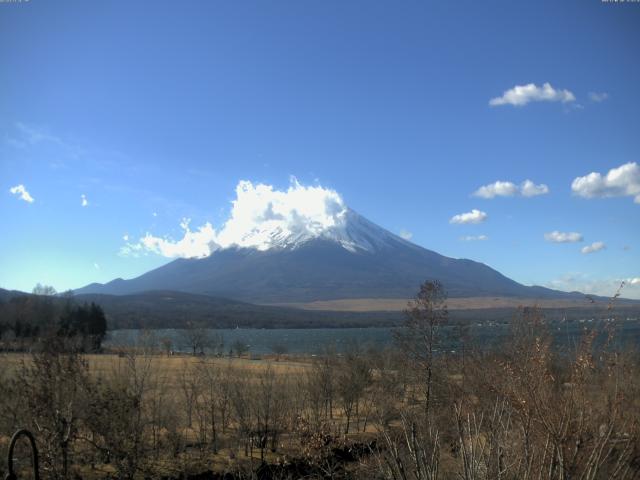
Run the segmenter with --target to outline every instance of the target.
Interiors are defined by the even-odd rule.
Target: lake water
[[[241,342],[248,346],[250,354],[259,355],[272,353],[275,345],[283,345],[288,354],[318,354],[330,349],[341,353],[355,343],[364,348],[372,347],[378,349],[390,346],[393,342],[393,328],[327,328],[325,329],[224,329],[208,330],[210,337],[221,336],[224,342],[224,353],[228,352],[230,347],[236,342]],[[139,346],[144,342],[159,345],[162,338],[171,339],[172,347],[175,351],[189,351],[189,347],[184,340],[184,331],[176,329],[163,329],[144,333],[139,330],[118,330],[110,331],[104,345],[108,347],[124,347]],[[563,345],[574,345],[585,328],[594,328],[601,331],[606,322],[595,322],[584,321],[552,324],[550,328],[553,331],[556,343]],[[470,327],[468,335],[479,345],[490,346],[509,333],[508,325],[499,324],[495,325],[475,325]],[[616,322],[616,342],[640,347],[640,320],[629,320]],[[455,332],[454,327],[443,327],[442,332],[443,338],[451,337]],[[448,341],[443,348],[456,350],[457,344],[453,341]]]

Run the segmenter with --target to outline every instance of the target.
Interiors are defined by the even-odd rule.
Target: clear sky
[[[131,278],[171,260],[154,250],[128,251],[145,235],[180,241],[182,219],[189,218],[194,231],[208,222],[217,230],[225,223],[241,179],[287,191],[293,175],[302,184],[336,190],[347,205],[376,223],[442,254],[479,260],[520,282],[610,295],[626,279],[625,296],[640,298],[640,3],[593,0],[413,2],[367,1],[84,1],[16,0],[0,3],[0,288],[29,290],[39,281],[61,290],[120,277]]]

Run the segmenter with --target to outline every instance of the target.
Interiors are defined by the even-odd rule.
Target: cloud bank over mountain
[[[239,182],[235,189],[236,197],[232,202],[230,216],[218,232],[208,222],[194,230],[190,228],[190,219],[183,219],[180,226],[184,232],[183,238],[177,240],[167,237],[159,237],[148,233],[136,243],[127,243],[121,250],[122,255],[133,255],[150,252],[171,258],[203,258],[221,248],[227,248],[233,246],[266,250],[286,239],[317,237],[331,229],[342,227],[345,223],[347,208],[342,198],[336,191],[320,186],[303,186],[293,177],[287,190],[277,190],[273,186],[244,180]]]

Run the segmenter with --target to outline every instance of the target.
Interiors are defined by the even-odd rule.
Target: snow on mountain
[[[127,244],[125,253],[156,253],[176,260],[131,280],[117,279],[104,285],[92,284],[76,291],[82,293],[128,294],[153,290],[172,290],[190,293],[213,295],[256,303],[278,303],[361,298],[408,298],[414,295],[421,283],[426,280],[441,280],[451,297],[502,296],[533,298],[555,298],[570,295],[562,292],[519,284],[486,265],[471,260],[450,258],[416,245],[371,222],[347,207],[341,196],[335,191],[318,186],[302,186],[294,179],[287,190],[281,191],[267,185],[239,182],[229,217],[218,232],[208,223],[192,231],[187,220],[182,222],[184,237],[177,240],[148,234],[136,243]]]
[[[294,178],[287,190],[275,190],[272,186],[241,181],[236,188],[236,198],[233,202],[229,218],[218,232],[208,222],[194,230],[190,229],[190,219],[183,219],[180,225],[184,232],[183,238],[176,240],[148,233],[136,243],[128,243],[120,250],[124,255],[150,252],[171,258],[203,258],[220,249],[233,248],[251,248],[261,251],[277,248],[295,248],[310,240],[320,238],[335,241],[350,251],[371,251],[388,240],[390,233],[364,219],[348,208],[342,198],[336,191],[318,186],[302,186]]]
[[[409,242],[376,225],[347,208],[336,217],[339,221],[317,228],[284,229],[282,225],[248,232],[248,236],[239,238],[239,242],[217,249],[203,258],[180,258],[131,280],[117,279],[104,285],[92,284],[80,289],[76,293],[130,294],[154,290],[171,290],[224,297],[255,303],[279,303],[342,299],[371,298],[408,298],[413,296],[422,282],[431,279],[441,281],[451,297],[505,296],[531,298],[562,298],[570,294],[537,287],[524,286],[508,278],[484,264],[465,259],[449,258]]]
[[[334,241],[350,252],[356,252],[360,250],[371,252],[378,251],[397,243],[398,242],[409,245],[413,245],[406,240],[401,238],[382,228],[358,214],[351,209],[347,209],[344,216],[345,220],[341,225],[328,229],[319,236],[321,238]]]

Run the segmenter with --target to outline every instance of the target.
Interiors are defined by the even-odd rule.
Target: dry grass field
[[[507,297],[468,297],[466,298],[447,298],[447,306],[449,310],[485,309],[502,308],[515,308],[525,305],[535,305],[540,308],[586,308],[590,306],[590,302],[587,298],[568,299],[543,299],[533,300],[529,298]],[[319,301],[304,303],[281,303],[272,305],[292,307],[307,310],[330,311],[366,312],[383,311],[402,311],[406,309],[409,299],[382,298],[355,298],[353,299],[346,299]],[[629,303],[619,299],[616,303],[620,306]]]
[[[169,380],[171,384],[177,383],[178,377],[187,369],[194,368],[204,362],[211,367],[229,368],[239,372],[245,372],[250,375],[256,375],[269,370],[277,375],[298,375],[308,371],[311,367],[310,359],[302,357],[283,357],[278,360],[267,356],[256,360],[247,358],[206,356],[176,355],[151,354],[144,356],[137,355],[138,362],[147,359],[154,375],[161,375]],[[90,372],[96,375],[109,375],[123,369],[129,360],[127,356],[115,353],[106,353],[104,354],[86,354],[81,357],[87,362]],[[32,354],[25,352],[5,352],[0,354],[0,370],[5,375],[12,375],[20,369],[23,364],[30,365],[32,361]]]
[[[279,434],[277,448],[260,448],[255,437],[265,415],[274,417],[271,421],[290,422],[293,413],[286,407],[305,400],[293,398],[301,393],[296,388],[313,369],[311,360],[302,358],[263,358],[256,360],[247,358],[179,355],[170,355],[130,351],[126,353],[86,354],[80,355],[93,382],[102,380],[115,389],[124,380],[129,386],[125,390],[136,390],[138,384],[146,383],[139,392],[145,419],[140,431],[147,450],[165,449],[161,455],[152,458],[153,470],[155,476],[173,477],[181,472],[220,471],[252,471],[262,462],[277,463],[280,459],[300,455],[300,441],[297,435],[284,431]],[[35,366],[35,357],[29,353],[0,353],[0,377],[10,383]],[[122,473],[113,463],[94,463],[92,467],[77,460],[73,470],[81,477],[89,479],[116,476]],[[213,418],[221,424],[217,428],[216,448],[212,450],[211,423]],[[343,413],[336,402],[331,414],[337,423],[342,421]],[[5,448],[13,428],[0,432],[0,444]],[[131,440],[124,436],[133,433],[121,427],[118,434],[124,443]],[[273,406],[264,405],[260,398],[273,394]],[[114,425],[119,423],[116,404],[107,415],[113,415]],[[350,435],[355,438],[361,436],[359,431]],[[283,429],[279,424],[268,428]],[[74,458],[79,459],[83,454],[77,452]],[[215,379],[207,377],[207,373],[216,375]],[[61,390],[69,390],[69,386],[60,386]],[[36,431],[36,437],[42,442],[41,435]],[[69,392],[60,391],[64,398]],[[77,442],[81,451],[83,442]],[[214,403],[216,410],[211,410]]]

